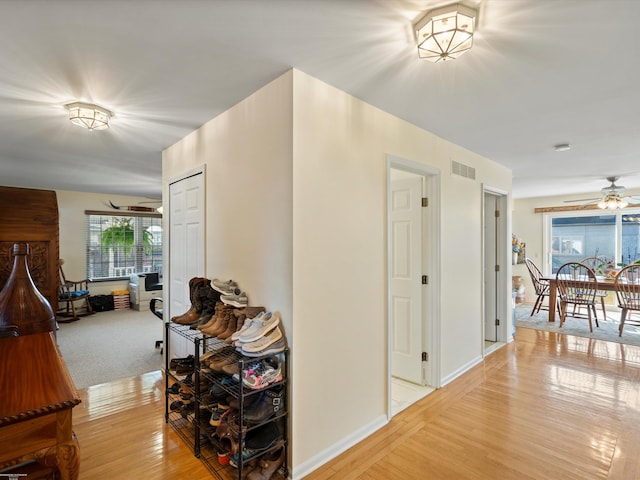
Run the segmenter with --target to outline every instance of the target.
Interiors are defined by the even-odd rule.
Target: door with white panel
[[[170,183],[169,188],[169,289],[168,307],[169,315],[167,319],[185,313],[191,306],[189,287],[189,280],[194,277],[205,277],[205,193],[204,172],[200,171],[196,173]],[[193,345],[182,336],[172,333],[169,341],[170,349],[168,353],[171,357],[184,357],[192,353]]]
[[[410,178],[400,179],[391,181],[390,216],[389,222],[390,234],[390,256],[389,274],[390,302],[389,309],[392,337],[392,376],[418,384],[424,385],[422,357],[423,344],[422,267],[422,177],[413,174]]]

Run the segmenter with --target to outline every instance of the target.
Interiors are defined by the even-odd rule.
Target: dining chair
[[[562,265],[558,270],[556,276],[556,281],[558,297],[560,308],[560,321],[559,326],[561,329],[568,313],[569,304],[575,307],[585,306],[587,310],[590,332],[593,332],[592,321],[592,311],[597,328],[599,326],[598,321],[595,311],[595,305],[596,293],[598,290],[598,283],[594,272],[587,266],[579,262],[569,262]]]
[[[542,279],[542,273],[535,263],[530,258],[525,258],[525,263],[529,272],[534,289],[537,297],[530,315],[532,316],[540,311],[544,302],[544,298],[549,296],[549,292],[550,288],[549,281]]]
[[[618,305],[621,311],[619,330],[619,335],[621,337],[625,323],[640,325],[640,321],[634,320],[627,318],[632,311],[640,311],[640,265],[633,264],[623,268],[616,276],[614,283],[614,287],[618,301]]]
[[[594,256],[596,257],[589,257],[582,260],[580,262],[588,267],[596,273],[605,273],[601,271],[604,267],[604,266],[612,263],[611,259],[604,257]],[[607,317],[605,302],[608,292],[603,290],[598,290],[596,293],[596,297],[600,300],[602,310],[603,312],[605,322]]]

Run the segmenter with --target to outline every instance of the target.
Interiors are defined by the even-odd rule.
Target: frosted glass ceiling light
[[[454,4],[429,11],[421,20],[414,25],[417,40],[419,57],[434,62],[444,61],[457,58],[471,48],[473,43],[474,26],[477,15],[477,10],[461,4]]]
[[[69,110],[69,118],[71,122],[82,127],[86,128],[91,131],[107,129],[109,126],[109,121],[112,116],[112,112],[94,104],[79,102],[75,102],[64,106]]]

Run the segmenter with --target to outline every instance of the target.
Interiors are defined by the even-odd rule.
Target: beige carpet
[[[593,333],[589,332],[588,320],[585,318],[580,318],[568,317],[562,328],[559,328],[559,322],[556,314],[556,321],[552,323],[548,321],[548,311],[542,310],[534,316],[530,316],[532,305],[528,304],[518,304],[515,310],[516,326],[521,327],[560,333],[632,345],[640,346],[640,327],[628,324],[625,325],[622,337],[618,337],[618,330],[620,315],[619,311],[607,311],[607,321],[602,321],[602,311],[598,308],[599,323],[600,327],[593,326]],[[636,316],[634,318],[638,319],[640,317]]]
[[[149,311],[140,312],[128,309],[95,313],[72,323],[61,323],[57,335],[58,345],[76,387],[80,389],[161,369],[162,365],[162,356],[159,349],[155,349],[155,341],[163,338],[164,323]]]

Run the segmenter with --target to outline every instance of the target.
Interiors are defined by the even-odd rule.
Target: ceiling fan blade
[[[564,203],[568,203],[585,202],[593,202],[601,200],[600,196],[596,198],[579,199],[571,200],[565,200]]]

